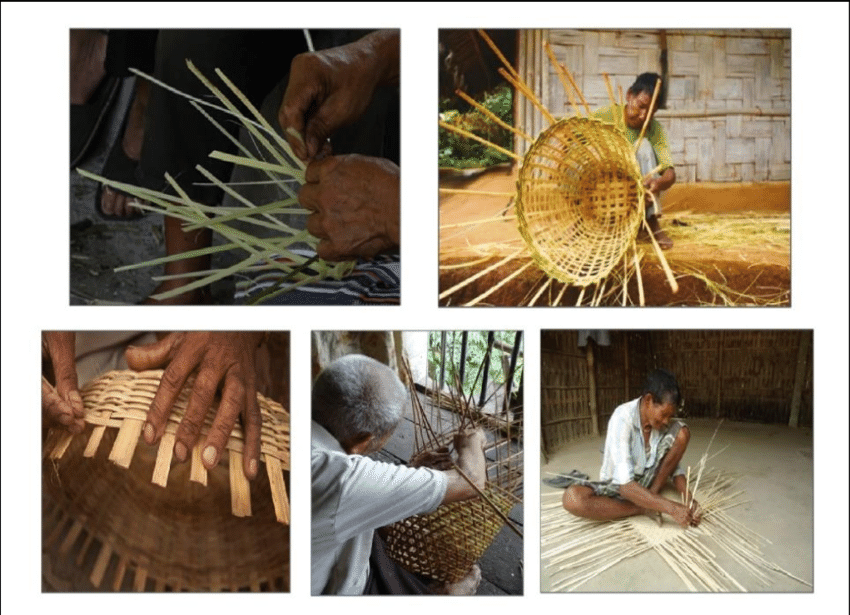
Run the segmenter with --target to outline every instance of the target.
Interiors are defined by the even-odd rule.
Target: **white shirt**
[[[666,432],[652,429],[649,438],[649,450],[646,452],[640,417],[640,397],[617,407],[609,420],[604,449],[602,466],[600,472],[600,480],[609,481],[617,485],[623,485],[635,480],[635,476],[641,475],[655,464],[659,443]],[[672,476],[684,473],[678,465]]]
[[[367,457],[345,453],[335,438],[314,420],[312,424],[311,453],[312,499],[311,574],[311,594],[361,595],[369,576],[369,562],[374,530],[413,515],[432,512],[440,505],[446,493],[447,479],[444,473],[426,468],[414,468],[375,461]]]

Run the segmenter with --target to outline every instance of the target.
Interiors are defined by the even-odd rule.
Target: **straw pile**
[[[574,516],[564,510],[561,501],[563,491],[541,494],[541,550],[542,566],[552,578],[552,591],[575,591],[592,578],[623,561],[648,551],[655,551],[680,579],[688,591],[728,592],[733,591],[747,592],[746,587],[719,563],[717,550],[724,552],[760,585],[767,586],[777,575],[783,575],[811,587],[810,583],[792,574],[764,558],[760,550],[769,541],[733,518],[727,511],[742,503],[743,490],[733,491],[738,478],[732,473],[707,468],[708,448],[695,469],[688,468],[688,492],[698,499],[702,520],[698,527],[683,529],[668,520],[665,527],[659,528],[654,520],[641,516],[606,522],[592,521]],[[693,501],[682,501],[684,505],[693,506]],[[622,591],[620,587],[612,587],[610,591]]]
[[[288,538],[289,506],[283,472],[289,470],[289,416],[279,404],[258,395],[263,418],[261,460],[267,467],[250,486],[242,471],[243,436],[238,426],[233,431],[218,466],[209,472],[202,466],[200,444],[193,449],[190,463],[170,465],[176,427],[185,410],[192,382],[188,382],[178,399],[159,447],[136,446],[162,371],[134,372],[115,371],[92,382],[81,391],[86,410],[86,431],[76,436],[57,431],[50,432],[44,448],[43,486],[45,491],[43,525],[43,549],[58,567],[71,565],[84,570],[93,589],[189,591],[288,590]]]

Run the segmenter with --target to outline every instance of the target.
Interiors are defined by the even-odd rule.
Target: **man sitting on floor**
[[[658,369],[648,375],[641,397],[618,406],[609,420],[599,481],[589,481],[585,475],[575,472],[550,482],[559,486],[568,486],[563,497],[563,508],[575,515],[595,520],[612,520],[640,514],[648,514],[659,519],[662,512],[668,514],[683,527],[696,526],[700,521],[698,504],[692,500],[687,488],[686,478],[679,464],[687,448],[690,436],[689,428],[682,422],[672,418],[681,400],[677,381],[671,373]],[[665,498],[659,494],[670,478],[689,506]]]
[[[476,497],[476,490],[454,469],[443,471],[424,467],[416,468],[376,461],[365,456],[380,450],[387,442],[401,419],[407,403],[407,392],[393,370],[379,362],[361,355],[349,355],[334,361],[319,374],[312,391],[311,473],[312,477],[312,543],[311,594],[388,594],[475,593],[481,572],[476,565],[467,578],[451,587],[433,587],[411,573],[399,567],[387,557],[382,540],[374,530],[413,515],[432,512],[442,504]],[[454,446],[458,456],[457,466],[482,490],[487,476],[483,449],[486,439],[482,431],[477,430],[455,436]]]

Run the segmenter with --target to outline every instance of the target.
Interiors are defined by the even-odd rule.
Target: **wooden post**
[[[789,420],[789,427],[799,427],[799,418],[801,401],[804,384],[810,340],[812,333],[811,331],[801,331],[798,349],[797,362],[794,387],[791,405],[791,410]]]
[[[593,433],[594,437],[599,435],[598,421],[597,404],[593,346],[594,342],[588,337],[586,348],[589,384],[589,399],[591,415],[591,420]]]
[[[459,370],[459,377],[462,384],[464,381],[468,339],[468,331],[463,331],[461,334],[461,350]]]
[[[438,384],[439,384],[438,389],[441,395],[445,382],[446,349],[446,338],[447,332],[443,330],[440,334],[440,368]]]
[[[490,365],[491,355],[495,337],[493,330],[488,333],[487,349],[485,353],[482,371],[481,394],[480,396],[479,407],[483,408],[487,397],[486,395]]]
[[[716,393],[716,403],[715,418],[720,418],[721,412],[722,390],[722,377],[723,355],[724,333],[722,329],[719,333],[718,352],[717,378]]]

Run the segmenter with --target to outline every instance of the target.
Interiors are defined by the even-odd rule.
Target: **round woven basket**
[[[46,442],[43,470],[43,575],[48,589],[68,590],[205,591],[271,590],[289,591],[289,551],[288,504],[283,473],[289,469],[289,415],[281,405],[258,394],[263,419],[260,472],[250,486],[242,471],[242,434],[237,425],[218,465],[208,473],[200,463],[200,443],[193,451],[191,462],[170,465],[174,433],[186,407],[193,382],[188,382],[174,406],[161,446],[137,443],[144,419],[163,372],[116,371],[104,375],[80,390],[86,410],[86,430],[76,437],[63,432],[51,432]],[[203,431],[212,425],[209,418]]]
[[[562,282],[582,287],[598,282],[608,275],[634,241],[643,216],[645,194],[633,147],[616,127],[594,118],[570,117],[559,121],[540,134],[525,156],[518,177],[516,207],[520,232],[529,247],[533,259],[544,272]]]
[[[488,548],[504,523],[490,504],[480,497],[441,506],[431,514],[413,516],[382,529],[388,555],[407,570],[430,578],[442,583],[454,583],[463,579]],[[494,485],[488,484],[483,492],[503,515],[507,516],[516,500],[509,493]]]

